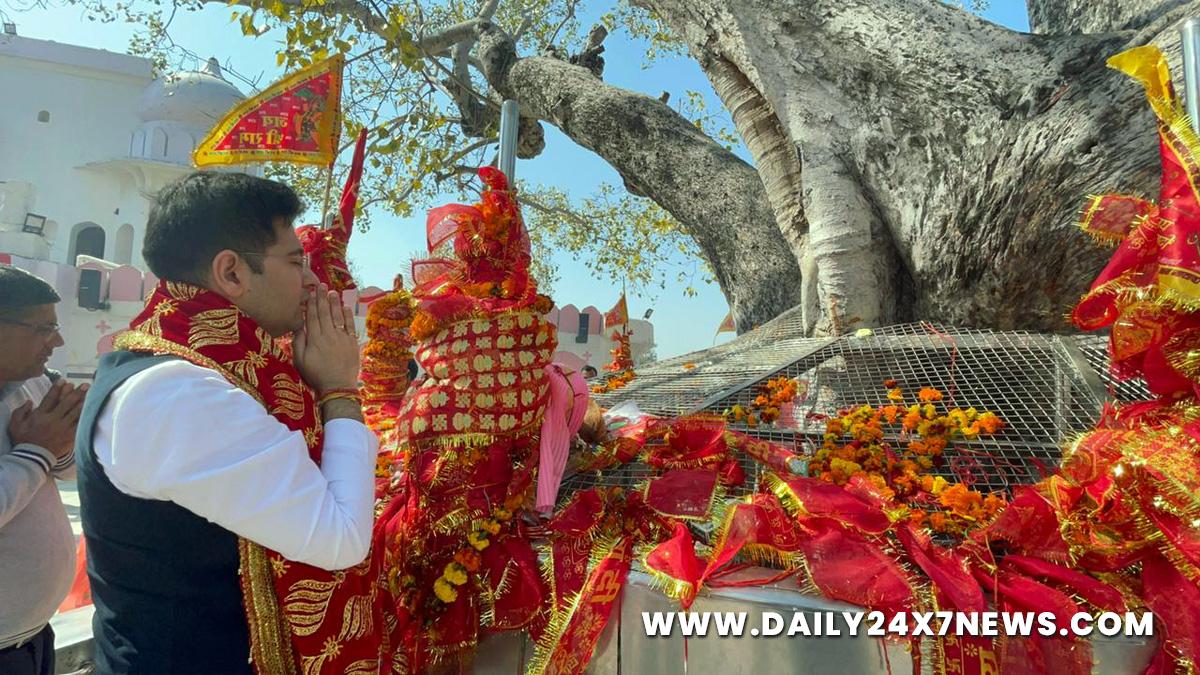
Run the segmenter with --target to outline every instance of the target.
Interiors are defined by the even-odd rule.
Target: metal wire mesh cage
[[[982,491],[1009,491],[1016,485],[1034,482],[1058,465],[1062,445],[1094,425],[1105,400],[1128,401],[1149,398],[1144,383],[1136,380],[1117,382],[1109,372],[1105,335],[1065,336],[952,328],[926,323],[898,325],[835,338],[805,338],[798,313],[793,311],[726,344],[643,367],[627,387],[598,397],[606,408],[631,399],[645,412],[666,416],[700,412],[724,412],[736,404],[748,406],[768,379],[782,375],[799,381],[801,394],[775,425],[733,428],[790,447],[800,455],[810,455],[819,447],[826,417],[850,406],[888,404],[885,380],[894,379],[908,392],[931,386],[944,392],[946,405],[994,412],[1004,420],[1006,428],[997,435],[958,442],[946,450],[940,473]],[[646,467],[634,464],[611,471],[570,477],[564,486],[564,496],[595,485],[630,487],[650,475]],[[761,468],[748,458],[742,460],[749,480],[741,492],[756,490]]]

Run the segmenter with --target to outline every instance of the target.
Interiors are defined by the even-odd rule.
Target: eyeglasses
[[[258,252],[240,251],[233,251],[243,256],[272,257],[281,258],[301,265],[305,267],[311,267],[311,256],[308,254],[274,254]]]
[[[61,327],[58,323],[42,324],[34,324],[10,319],[0,318],[0,323],[25,327],[31,329],[41,337],[46,338],[59,334]]]

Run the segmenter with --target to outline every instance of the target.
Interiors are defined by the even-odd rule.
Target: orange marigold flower
[[[948,521],[946,515],[940,511],[929,514],[929,525],[934,531],[943,532],[947,530]]]
[[[981,430],[989,434],[995,434],[1005,427],[1003,421],[993,413],[989,412],[985,412],[979,416],[976,422]]]
[[[454,561],[460,564],[469,572],[476,572],[479,568],[481,561],[481,557],[479,553],[472,549],[468,548],[464,548],[456,553],[454,557]]]
[[[981,493],[970,489],[961,483],[956,483],[943,491],[939,498],[940,503],[944,506],[959,514],[969,514],[972,509],[982,505],[983,497]]]
[[[943,397],[942,392],[936,388],[928,387],[923,387],[920,391],[918,395],[919,400],[923,402],[941,401]]]
[[[414,340],[420,341],[432,336],[437,331],[438,323],[430,313],[421,311],[415,315],[410,326],[410,333]]]

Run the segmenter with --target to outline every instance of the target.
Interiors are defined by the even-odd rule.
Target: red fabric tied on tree
[[[966,562],[960,554],[933,544],[928,535],[919,531],[909,523],[899,524],[895,530],[896,534],[909,556],[928,577],[945,600],[944,608],[967,612],[983,612],[986,607],[982,591],[972,576]]]
[[[693,539],[686,525],[676,521],[672,536],[666,541],[656,546],[645,556],[643,563],[654,578],[660,580],[668,587],[664,589],[669,595],[680,600],[683,609],[689,609],[701,585],[704,566],[696,556]]]
[[[452,243],[454,258],[437,257],[413,262],[414,297],[421,298],[421,308],[440,322],[474,313],[492,314],[531,305],[536,295],[536,286],[529,274],[531,260],[529,239],[506,177],[494,167],[483,167],[478,171],[485,187],[477,205],[452,204],[430,210],[427,219],[427,242],[431,254]]]
[[[674,469],[652,480],[646,485],[645,496],[646,504],[660,515],[667,517],[688,520],[706,520],[709,516],[717,485],[718,474],[714,469]]]
[[[1120,612],[1125,612],[1127,608],[1124,598],[1118,590],[1084,573],[1038,558],[1011,554],[1004,557],[1001,567],[1051,584],[1060,590],[1077,595],[1101,610]]]
[[[1196,612],[1200,604],[1200,592],[1195,583],[1183,576],[1169,560],[1159,554],[1151,554],[1144,558],[1142,572],[1143,589],[1142,596],[1148,608],[1153,612],[1156,634],[1161,629],[1170,648],[1180,656],[1194,662],[1200,658],[1200,612]]]
[[[802,518],[809,516],[826,517],[846,526],[850,529],[869,534],[881,534],[889,530],[892,524],[887,515],[877,506],[853,494],[846,489],[818,479],[802,477],[792,477],[785,481],[779,480],[773,483],[772,489],[789,511]]]
[[[898,563],[877,544],[858,534],[847,531],[831,520],[818,518],[802,519],[801,525],[812,531],[814,535],[802,540],[801,548],[808,562],[812,583],[827,597],[856,605],[880,610],[889,615],[913,609],[916,599],[913,594],[913,582]]]
[[[710,465],[723,462],[729,452],[724,438],[726,423],[722,417],[694,416],[669,420],[654,420],[650,422],[646,431],[648,456],[647,461],[651,466],[658,468],[691,468]],[[662,439],[662,444],[650,443],[650,439]]]

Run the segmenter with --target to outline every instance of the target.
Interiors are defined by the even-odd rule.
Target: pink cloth
[[[551,363],[545,367],[550,389],[549,403],[541,427],[538,478],[535,507],[540,512],[547,512],[553,509],[566,466],[571,440],[582,424],[587,410],[589,392],[587,384],[580,372],[566,369],[559,363]]]

